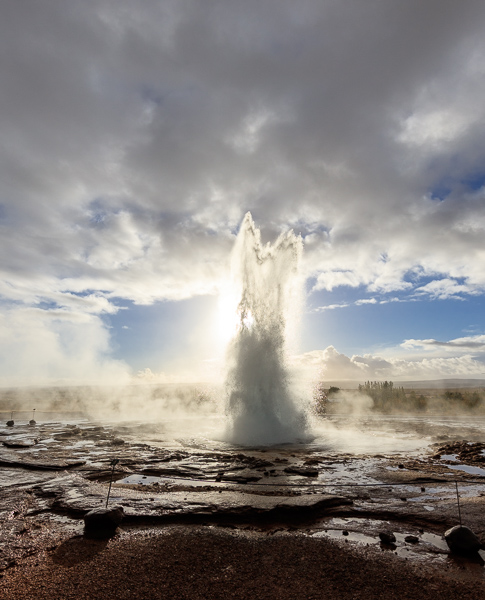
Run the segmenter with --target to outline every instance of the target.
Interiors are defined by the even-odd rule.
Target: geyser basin
[[[302,441],[308,437],[306,415],[293,391],[286,359],[290,324],[298,323],[301,297],[301,278],[297,272],[302,250],[302,240],[291,231],[282,235],[272,244],[262,245],[260,231],[255,225],[249,212],[244,217],[232,256],[232,296],[235,300],[236,330],[228,348],[226,385],[227,391],[226,411],[229,419],[225,439],[235,444],[246,445],[266,445]]]

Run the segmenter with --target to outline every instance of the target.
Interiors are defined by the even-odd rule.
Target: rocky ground
[[[444,589],[450,598],[485,598],[483,551],[466,558],[452,555],[442,537],[445,530],[457,524],[460,518],[485,542],[485,445],[481,426],[470,427],[465,440],[451,426],[429,426],[426,432],[430,443],[424,451],[352,454],[317,446],[292,446],[257,449],[237,449],[193,439],[167,440],[157,426],[95,424],[80,420],[73,424],[56,422],[0,428],[0,588],[1,598],[99,598],[109,596],[119,598],[325,598],[429,598]],[[95,541],[83,536],[83,517],[91,508],[105,506],[111,478],[110,505],[122,504],[126,515],[115,538]],[[424,424],[400,423],[402,436]],[[384,533],[394,533],[395,542],[382,543]]]

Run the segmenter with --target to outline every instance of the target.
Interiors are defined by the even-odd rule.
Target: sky
[[[244,214],[250,211],[266,243],[291,229],[302,237],[304,250],[300,268],[306,290],[299,343],[292,362],[314,378],[366,380],[485,378],[485,4],[480,0],[264,0],[22,0],[3,0],[0,31],[0,386],[210,379],[220,367],[224,330],[217,299],[229,277],[229,257]]]

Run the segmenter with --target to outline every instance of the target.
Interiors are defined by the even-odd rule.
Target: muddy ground
[[[162,425],[134,423],[93,423],[79,415],[69,423],[60,415],[48,415],[59,419],[40,420],[33,426],[18,420],[13,427],[0,426],[0,583],[7,590],[19,572],[40,560],[53,560],[67,548],[79,547],[89,557],[89,541],[83,542],[83,516],[92,508],[105,506],[111,481],[109,505],[122,505],[126,514],[116,538],[105,544],[119,545],[141,536],[168,535],[171,531],[200,532],[199,541],[212,531],[245,539],[276,539],[313,540],[307,544],[332,544],[341,552],[380,555],[379,561],[400,561],[438,573],[448,573],[477,586],[477,599],[483,596],[485,550],[466,558],[451,555],[443,538],[444,532],[461,521],[485,542],[485,440],[483,423],[475,420],[458,424],[449,419],[394,419],[385,425],[385,435],[395,435],[395,448],[381,451],[377,434],[373,452],[343,452],[340,445],[320,443],[261,448],[236,448],[201,437],[172,437]],[[359,432],[375,435],[375,422],[360,421]],[[384,545],[378,534],[392,531],[397,541]],[[333,433],[343,426],[343,420],[333,416]]]

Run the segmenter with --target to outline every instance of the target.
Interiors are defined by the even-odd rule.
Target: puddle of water
[[[428,483],[425,488],[425,492],[422,492],[414,496],[408,495],[407,500],[411,502],[436,501],[456,497],[456,490],[454,482],[450,482],[446,487],[443,486],[431,487]],[[482,490],[482,486],[478,484],[479,485],[459,483],[459,489],[460,497],[475,497],[479,495]],[[419,492],[420,486],[403,486],[398,489],[406,491],[410,494]]]
[[[448,552],[448,547],[446,542],[443,537],[435,534],[425,532],[420,536],[421,540],[447,552]]]
[[[318,538],[330,538],[335,540],[352,542],[379,547],[384,551],[393,551],[397,556],[418,558],[424,555],[442,558],[444,554],[449,555],[449,550],[445,540],[442,536],[427,532],[420,534],[413,532],[402,533],[394,532],[396,543],[388,545],[382,544],[378,536],[378,531],[393,530],[391,522],[372,519],[334,518],[325,522],[325,529],[321,529],[311,535]],[[416,535],[420,541],[415,544],[406,542],[405,538],[410,535]],[[373,531],[373,535],[352,530],[356,528]],[[348,535],[344,535],[342,531],[347,531]]]
[[[164,476],[160,477],[156,476],[148,476],[140,474],[132,474],[124,478],[116,481],[116,484],[147,485],[160,484],[161,486],[166,485],[173,487],[196,488],[211,486],[211,488],[218,487],[226,488],[229,482],[218,482],[203,480],[192,480],[181,478],[169,478]],[[245,491],[255,490],[255,486],[251,486],[251,484],[244,484]],[[274,486],[268,483],[268,487],[274,488]]]
[[[347,536],[343,535],[342,530],[333,530],[329,530],[319,531],[313,534],[312,537],[319,538],[326,538],[337,539],[341,541],[356,542],[367,545],[375,545],[378,543],[375,538],[367,535],[356,532],[348,532]]]
[[[115,482],[119,484],[144,485],[151,485],[155,483],[161,483],[161,477],[143,475],[139,474],[133,474],[129,476]]]
[[[485,469],[478,467],[471,466],[467,465],[447,465],[450,469],[463,471],[469,474],[484,476],[485,476]]]
[[[443,454],[442,456],[441,454],[441,460],[458,461],[457,454],[453,454],[447,455]]]
[[[94,441],[90,440],[80,440],[70,445],[66,445],[65,448],[68,449],[73,449],[73,450],[85,448],[89,446],[93,446],[95,445]]]

